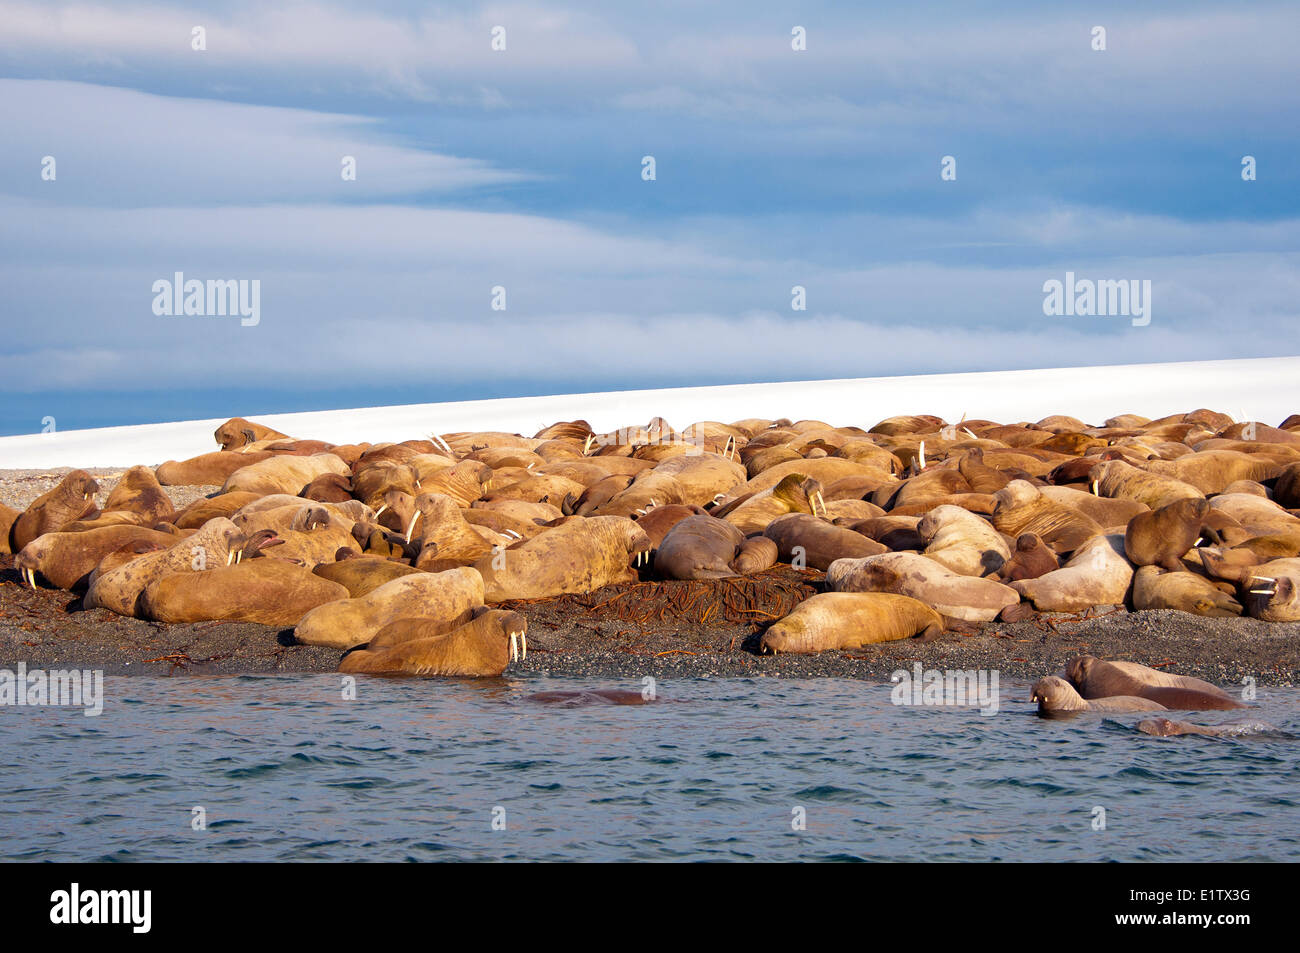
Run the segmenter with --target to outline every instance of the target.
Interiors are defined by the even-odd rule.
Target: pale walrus
[[[1123,537],[1115,534],[1096,536],[1077,550],[1072,558],[1062,568],[1033,579],[1024,579],[1011,583],[1012,587],[1041,611],[1078,612],[1095,605],[1115,605],[1125,603],[1135,570],[1123,554]]]
[[[1038,703],[1040,713],[1097,711],[1105,712],[1152,711],[1167,710],[1163,705],[1143,697],[1133,696],[1112,696],[1091,700],[1084,699],[1068,681],[1056,676],[1048,676],[1038,680],[1033,686],[1030,701]]]
[[[760,638],[760,652],[814,653],[828,650],[853,648],[920,635],[925,641],[938,636],[945,627],[941,616],[927,605],[907,596],[875,592],[831,592],[814,595],[800,603],[787,615],[770,626]]]
[[[492,677],[501,675],[510,662],[526,657],[526,618],[519,613],[505,610],[489,610],[443,635],[406,641],[387,649],[362,649],[350,653],[340,662],[339,671],[348,673],[399,674],[426,676]]]
[[[420,572],[400,577],[380,586],[361,597],[328,603],[310,611],[299,622],[294,632],[299,643],[346,649],[368,643],[385,626],[399,618],[416,616],[466,621],[474,609],[483,605],[483,580],[474,569],[463,567],[436,573]]]
[[[631,520],[618,516],[576,517],[537,536],[479,560],[473,566],[483,577],[486,601],[499,602],[511,599],[547,598],[565,593],[585,593],[616,583],[637,581],[638,575],[633,566],[649,548],[649,537]]]
[[[1096,699],[1117,696],[1137,696],[1158,702],[1168,709],[1193,710],[1223,710],[1247,707],[1216,686],[1197,678],[1166,673],[1135,663],[1119,661],[1109,662],[1090,656],[1078,656],[1066,664],[1065,677],[1085,698]]]
[[[1005,609],[1018,603],[1021,597],[1014,589],[990,579],[961,575],[924,556],[912,553],[886,553],[861,559],[839,559],[827,569],[827,584],[831,590],[839,592],[883,592],[909,596],[926,604],[945,616],[969,622],[990,622]]]
[[[926,545],[923,555],[962,575],[998,577],[1005,564],[1011,559],[1011,551],[1001,534],[986,520],[960,507],[949,505],[940,505],[926,514],[917,525],[917,531]]]

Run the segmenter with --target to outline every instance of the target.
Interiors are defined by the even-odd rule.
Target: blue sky
[[[35,432],[52,415],[59,429],[195,417],[535,393],[1300,353],[1300,188],[1296,54],[1300,10],[1292,3],[914,3],[901,10],[824,3],[488,4],[161,4],[0,0],[0,316],[0,433]],[[1042,284],[1069,271],[1090,278],[1151,280],[1152,323],[1134,328],[1125,317],[1045,317]],[[228,316],[155,316],[152,283],[180,271],[190,278],[260,280],[261,323],[251,328]],[[807,288],[807,311],[790,310],[792,286]],[[957,180],[940,180],[942,156],[957,158]],[[1241,180],[1242,156],[1256,157],[1258,180]],[[356,181],[340,177],[342,155],[357,157]],[[641,180],[642,156],[656,157],[657,180]],[[793,26],[806,28],[807,50],[791,50]],[[491,50],[492,27],[506,28],[506,50]],[[192,27],[205,27],[207,50],[191,49]],[[1106,51],[1091,49],[1093,26],[1106,28]],[[506,287],[507,310],[490,309],[496,285]],[[45,155],[57,160],[55,181],[40,177]]]

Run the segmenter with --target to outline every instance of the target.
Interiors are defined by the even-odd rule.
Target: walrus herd
[[[217,451],[125,472],[100,510],[95,479],[79,469],[21,512],[0,504],[0,541],[26,582],[85,592],[82,605],[158,621],[241,620],[294,629],[298,641],[340,649],[342,671],[431,675],[496,675],[526,651],[527,618],[492,606],[508,601],[545,599],[638,580],[723,578],[762,572],[779,563],[825,572],[825,588],[762,633],[759,651],[809,653],[912,637],[933,638],[950,625],[1020,619],[1035,611],[1075,612],[1097,605],[1300,621],[1300,414],[1271,427],[1203,409],[1153,420],[1127,413],[1094,426],[1067,415],[1010,424],[919,415],[886,418],[867,430],[812,420],[704,421],[676,430],[662,419],[601,434],[582,420],[554,423],[530,437],[504,432],[443,433],[397,443],[347,444],[294,438],[238,417],[216,429]],[[1209,685],[1151,685],[1097,665],[1091,673],[1045,680],[1034,691],[1047,707],[1093,708],[1109,698],[1140,699],[1142,711],[1182,707],[1218,691]],[[221,491],[176,511],[164,486],[211,484]]]

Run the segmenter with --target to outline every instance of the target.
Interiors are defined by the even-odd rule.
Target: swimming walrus
[[[1136,663],[1120,661],[1105,661],[1086,655],[1073,658],[1065,667],[1065,679],[1087,699],[1099,699],[1114,696],[1136,696],[1155,701],[1170,709],[1193,710],[1221,710],[1247,707],[1216,686],[1197,678],[1166,673]]]
[[[216,620],[250,622],[282,628],[293,627],[310,610],[330,602],[349,599],[348,589],[315,574],[309,569],[284,559],[263,556],[199,572],[170,574],[148,585],[141,594],[139,607],[143,617],[156,621],[177,623]]]
[[[908,552],[882,554],[859,559],[841,559],[831,564],[827,571],[827,586],[835,592],[879,592],[910,596],[933,608],[944,616],[968,622],[990,622],[1004,610],[1020,602],[1020,596],[1015,590],[991,579],[961,575],[924,556]]]
[[[1134,610],[1159,609],[1172,609],[1208,617],[1233,617],[1242,615],[1242,605],[1203,576],[1184,570],[1168,572],[1154,565],[1146,565],[1138,569],[1134,576],[1132,602]]]
[[[760,653],[814,653],[828,650],[853,648],[920,635],[924,641],[937,637],[944,629],[943,619],[936,611],[918,600],[907,596],[876,592],[831,592],[814,595],[801,602],[788,614],[768,627],[760,639]]]
[[[176,537],[139,525],[123,524],[98,528],[75,533],[56,532],[43,534],[23,548],[15,557],[15,568],[35,587],[34,573],[39,572],[53,585],[61,589],[70,590],[88,585],[91,574],[105,556],[137,541],[145,541],[164,549],[176,543]]]
[[[1199,725],[1183,721],[1178,721],[1159,716],[1139,721],[1136,728],[1143,733],[1160,737],[1191,735],[1211,737],[1236,737],[1247,735],[1271,733],[1286,734],[1274,726],[1264,722],[1256,721],[1233,722],[1220,725]]]
[[[475,569],[463,567],[436,573],[419,572],[394,579],[372,590],[363,596],[325,604],[312,610],[300,619],[295,629],[295,638],[299,643],[347,649],[370,642],[379,631],[396,619],[415,616],[448,620],[465,618],[484,602],[483,580]]]
[[[177,541],[164,550],[148,552],[106,571],[107,557],[91,575],[87,592],[83,599],[84,608],[104,608],[125,616],[136,615],[140,596],[148,585],[172,573],[197,572],[230,564],[247,539],[231,520],[216,517],[190,536]]]
[[[525,701],[547,704],[554,704],[565,708],[595,705],[639,706],[653,703],[655,699],[643,692],[623,689],[598,689],[557,690],[532,693],[524,697]]]
[[[1152,711],[1167,710],[1164,706],[1147,698],[1136,696],[1111,696],[1089,700],[1082,697],[1068,681],[1056,676],[1048,676],[1038,680],[1032,688],[1030,702],[1038,702],[1040,714],[1090,711],[1109,712]]]
[[[802,562],[802,567],[823,570],[839,559],[853,559],[883,554],[888,551],[884,545],[848,528],[837,526],[817,517],[802,513],[790,513],[772,520],[761,533],[776,543],[780,560],[794,564]]]
[[[633,566],[649,548],[649,538],[632,520],[617,516],[576,517],[539,535],[479,560],[473,566],[483,577],[486,602],[499,602],[511,599],[545,598],[567,593],[585,593],[616,583],[637,581],[638,575]]]
[[[369,648],[353,651],[344,657],[339,666],[339,672],[398,675],[481,677],[499,676],[510,662],[526,657],[527,645],[526,640],[527,620],[521,613],[504,610],[487,610],[443,635],[405,641],[388,648]]]
[[[68,524],[85,518],[98,511],[93,497],[99,490],[99,484],[84,470],[73,470],[64,477],[57,486],[32,502],[13,524],[10,540],[13,552],[18,552],[29,543],[43,534],[55,531]]]

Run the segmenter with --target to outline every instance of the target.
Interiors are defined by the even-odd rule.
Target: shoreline
[[[1251,676],[1260,687],[1300,685],[1300,623],[1267,623],[1249,618],[1209,618],[1171,610],[1131,612],[1106,606],[1072,616],[1042,613],[1018,623],[960,624],[927,644],[915,639],[810,655],[759,656],[752,650],[760,624],[732,620],[758,610],[743,608],[739,588],[716,583],[646,582],[604,588],[593,593],[500,606],[524,610],[529,619],[528,657],[507,667],[504,677],[560,677],[638,680],[643,677],[848,678],[887,681],[899,668],[998,670],[1001,678],[1030,681],[1059,670],[1070,657],[1081,654],[1138,662],[1233,688]],[[119,616],[102,609],[80,610],[80,594],[49,588],[34,590],[22,586],[10,556],[0,557],[0,668],[92,668],[111,675],[225,675],[335,672],[343,653],[335,649],[294,644],[291,631],[242,622],[160,623]],[[800,591],[815,591],[822,573],[784,569],[761,574],[750,581],[752,599],[794,599]]]

